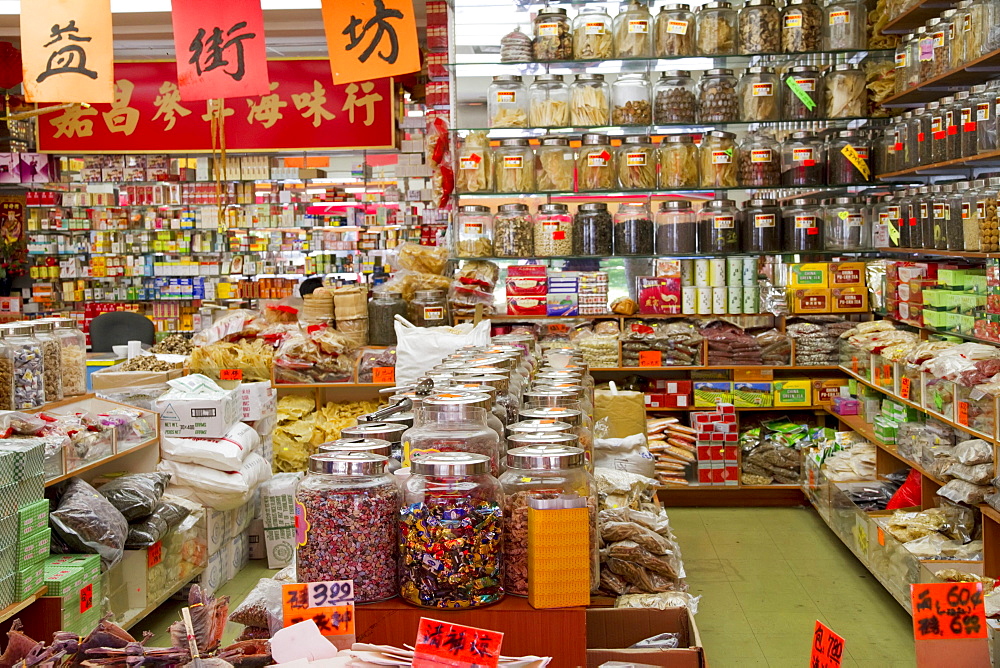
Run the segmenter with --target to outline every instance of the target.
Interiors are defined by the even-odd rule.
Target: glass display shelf
[[[532,256],[510,257],[493,256],[485,257],[453,257],[449,259],[457,261],[490,261],[512,263],[524,261],[536,262],[553,261],[580,261],[603,262],[611,260],[639,260],[743,257],[757,255],[765,255],[764,251],[744,250],[738,252],[726,253],[664,254],[640,255],[616,255],[604,256],[582,255],[550,256]],[[852,255],[874,255],[878,252],[870,248],[857,250],[787,251],[766,252],[767,256],[798,257],[806,257],[819,256],[830,257]]]
[[[698,199],[706,199],[705,194],[720,193],[751,192],[760,198],[779,199],[798,196],[805,197],[811,194],[821,194],[832,196],[838,192],[848,192],[858,194],[870,190],[884,190],[903,186],[904,184],[869,183],[849,186],[840,185],[770,186],[750,186],[716,187],[712,186],[638,191],[620,190],[569,192],[565,191],[501,193],[491,192],[470,192],[456,193],[457,197],[463,199],[514,199],[543,198],[566,199],[576,201],[588,200],[649,199],[674,198],[690,195]]]
[[[522,137],[533,138],[549,135],[581,135],[587,133],[597,133],[611,136],[644,134],[649,135],[677,134],[686,132],[695,133],[702,133],[709,130],[722,128],[751,130],[757,127],[765,127],[780,130],[785,126],[790,130],[810,129],[819,124],[844,124],[851,128],[858,127],[874,122],[885,122],[890,119],[864,117],[849,117],[845,118],[789,119],[770,121],[743,121],[719,122],[709,121],[689,123],[619,126],[549,126],[527,127],[462,127],[451,129],[453,133],[486,132],[491,139],[518,138]]]

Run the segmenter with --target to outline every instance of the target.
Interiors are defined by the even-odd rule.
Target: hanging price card
[[[311,618],[324,636],[351,635],[355,634],[354,617],[355,615],[353,581],[340,581],[287,584],[282,586],[282,606],[284,626],[289,626]]]
[[[639,367],[662,367],[662,351],[639,351]]]
[[[373,383],[395,383],[395,367],[373,367]]]
[[[219,372],[221,380],[232,380],[241,381],[243,378],[243,369],[223,369]]]
[[[412,663],[413,668],[426,668],[442,666],[462,667],[466,666],[489,667],[495,668],[498,664],[503,633],[425,618],[420,618]]]
[[[93,584],[88,584],[88,585],[79,590],[80,610],[81,614],[86,612],[92,608],[93,604]]]
[[[911,395],[911,378],[902,378],[900,381],[900,397],[904,399],[909,400]]]
[[[969,403],[964,401],[959,401],[957,404],[957,421],[960,425],[967,426],[969,425]]]
[[[162,562],[162,541],[158,541],[147,548],[147,568],[152,568],[158,565]]]
[[[911,600],[913,615],[914,637],[918,640],[927,640],[981,638],[987,638],[987,629],[981,583],[927,583],[929,584],[911,584]]]
[[[809,665],[813,668],[838,668],[842,663],[845,643],[844,639],[817,620],[814,631],[813,643]]]

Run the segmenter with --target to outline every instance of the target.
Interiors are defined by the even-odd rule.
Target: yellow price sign
[[[855,166],[866,181],[870,178],[870,169],[867,163],[852,145],[848,144],[841,149],[841,153]]]

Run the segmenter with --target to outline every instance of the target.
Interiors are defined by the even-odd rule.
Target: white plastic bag
[[[221,471],[238,471],[249,454],[260,446],[260,435],[251,426],[238,421],[226,434],[223,438],[212,439],[208,438],[182,438],[163,435],[161,439],[161,456],[174,462],[196,464]],[[182,479],[178,483],[185,484]]]
[[[234,509],[248,502],[259,485],[271,477],[271,470],[265,459],[254,453],[250,453],[237,471],[225,472],[194,464],[181,463],[163,459],[157,466],[157,470],[171,475],[173,482],[166,492],[196,501],[214,509],[222,511]]]
[[[483,320],[477,325],[464,324],[454,327],[438,327],[426,328],[407,326],[397,321],[394,326],[397,336],[395,378],[396,385],[405,385],[416,381],[422,374],[441,362],[448,355],[465,346],[476,345],[487,345],[490,341],[490,320]]]
[[[596,439],[594,445],[594,467],[614,469],[633,473],[655,479],[655,461],[646,446],[646,440],[644,434],[635,434],[624,438]]]

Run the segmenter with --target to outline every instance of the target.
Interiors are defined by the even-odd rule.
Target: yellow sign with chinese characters
[[[333,81],[338,85],[406,74],[420,70],[420,55],[412,0],[322,0],[322,13],[331,66]]]

